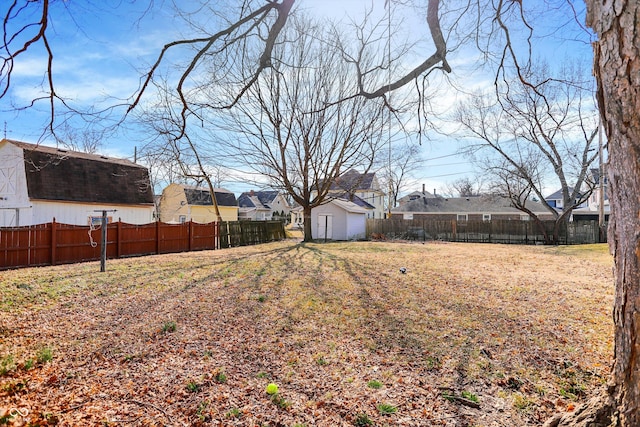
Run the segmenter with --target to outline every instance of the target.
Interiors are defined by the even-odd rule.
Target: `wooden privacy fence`
[[[220,248],[234,247],[258,244],[273,241],[283,240],[285,238],[284,223],[281,221],[237,221],[233,222],[223,222],[220,231]]]
[[[545,238],[534,221],[507,220],[471,221],[418,219],[409,220],[399,219],[368,219],[366,228],[367,237],[371,238],[374,233],[389,239],[426,240],[437,240],[457,242],[475,242],[498,243],[529,244],[545,243]],[[579,221],[562,224],[560,231],[558,244],[583,244],[606,242],[606,227],[601,231],[597,221]],[[553,235],[554,221],[545,221],[544,225],[549,235]]]
[[[168,224],[160,222],[138,225],[119,222],[108,224],[106,254],[109,259],[135,256],[215,249],[257,244],[285,239],[284,225],[278,221],[249,221],[245,222],[228,222],[203,224],[191,222],[180,224]],[[0,270],[13,268],[62,264],[99,260],[101,249],[101,229],[95,227],[61,224],[54,222],[31,226],[0,228]]]

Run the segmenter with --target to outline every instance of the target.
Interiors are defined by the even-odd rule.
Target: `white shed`
[[[333,199],[327,203],[312,209],[311,213],[312,227],[312,235],[314,239],[343,240],[350,240],[363,239],[366,234],[366,221],[368,210],[352,202],[341,199]]]

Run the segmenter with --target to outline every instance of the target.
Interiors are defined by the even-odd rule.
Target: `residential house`
[[[238,218],[241,220],[283,220],[288,219],[291,208],[285,197],[277,191],[252,191],[242,193],[238,199]]]
[[[217,221],[217,217],[211,194],[209,189],[174,183],[168,186],[163,190],[160,202],[160,213],[159,217],[161,222],[170,223],[182,223],[190,221],[201,223],[208,223]],[[222,188],[215,188],[214,191],[222,221],[238,221],[238,204],[234,193]]]
[[[564,202],[562,193],[562,189],[560,189],[544,198],[548,205],[559,211],[564,210]],[[579,204],[574,208],[584,208],[588,206],[588,202],[589,201],[585,200],[581,202],[580,199],[577,199],[573,202]],[[568,188],[569,193],[573,192],[573,188]]]
[[[530,220],[529,215],[513,207],[509,198],[495,195],[486,195],[484,196],[449,198],[439,197],[432,198],[424,197],[410,201],[392,209],[392,218],[417,219],[454,220],[462,221],[481,220],[485,221],[496,220]],[[541,202],[528,201],[526,206],[542,220],[553,219],[553,215],[549,211]]]
[[[593,182],[594,188],[588,200],[586,207],[582,207],[573,211],[572,216],[572,220],[591,221],[589,220],[598,221],[600,216],[600,204],[602,203],[602,213],[604,216],[604,221],[608,221],[610,210],[608,183],[608,178],[605,172],[603,175],[603,182],[600,181],[600,168],[590,168],[591,182]],[[601,202],[601,197],[603,201]]]
[[[429,199],[438,197],[435,192],[431,193],[425,190],[425,186],[423,183],[423,187],[422,191],[415,191],[406,195],[402,197],[397,200],[399,206],[409,202],[423,198]]]
[[[108,211],[108,218],[112,221],[120,220],[127,223],[140,224],[153,222],[154,202],[147,168],[127,160],[4,139],[0,143],[0,226],[18,226],[48,223],[55,219],[59,223],[83,225],[98,221],[102,216],[102,211]]]
[[[353,202],[356,196],[374,208],[368,211],[368,217],[373,218],[385,218],[384,204],[385,194],[381,189],[377,178],[375,172],[361,173],[353,169],[351,169],[338,177],[331,185],[329,195],[329,197],[346,199]]]

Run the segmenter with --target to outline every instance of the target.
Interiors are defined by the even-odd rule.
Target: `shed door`
[[[332,239],[332,215],[324,214],[318,214],[318,236],[315,237],[318,239]]]

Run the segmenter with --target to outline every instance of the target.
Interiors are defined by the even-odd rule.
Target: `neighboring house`
[[[564,208],[564,205],[562,191],[561,189],[544,198],[548,205],[561,212]],[[577,209],[584,208],[588,206],[588,202],[586,199],[585,201],[576,206]],[[569,193],[573,192],[573,188],[569,188]],[[576,204],[580,200],[575,200]]]
[[[368,212],[370,218],[385,218],[384,203],[385,194],[381,189],[374,172],[362,174],[354,169],[351,169],[337,178],[332,184],[330,188],[329,197],[340,198],[345,198],[352,201],[356,196],[374,208]]]
[[[159,217],[161,222],[170,223],[182,223],[190,221],[201,223],[208,223],[217,221],[217,218],[210,191],[205,188],[196,187],[174,183],[166,187],[163,191],[160,201],[160,213]],[[238,205],[235,195],[226,189],[216,188],[214,190],[222,221],[238,221]]]
[[[603,208],[604,220],[607,221],[610,213],[610,209],[608,183],[608,178],[605,172],[602,184],[600,181],[600,168],[590,168],[591,180],[594,184],[594,189],[588,200],[587,207],[576,209],[572,212],[573,220],[591,220],[598,221],[600,211],[601,197],[603,200]]]
[[[422,191],[415,191],[406,195],[402,197],[397,200],[399,206],[412,201],[424,198],[430,199],[439,197],[435,195],[435,190],[433,194],[425,190],[424,184]]]
[[[281,220],[288,218],[291,208],[285,197],[277,191],[252,191],[242,193],[238,199],[238,218],[241,220]]]
[[[455,220],[461,221],[472,220],[530,220],[529,215],[513,207],[509,198],[500,196],[488,195],[484,196],[449,198],[438,197],[432,198],[423,197],[406,203],[392,210],[391,218],[416,219]],[[550,221],[554,217],[543,204],[536,202],[528,201],[526,206],[541,219]]]
[[[312,232],[313,238],[320,240],[324,239],[333,240],[349,240],[364,239],[366,234],[366,220],[367,216],[370,212],[366,209],[353,202],[341,199],[333,199],[327,203],[314,208],[311,210]]]
[[[147,168],[126,160],[4,139],[0,143],[0,226],[17,226],[49,223],[55,218],[56,222],[77,225],[85,225],[98,221],[105,209],[110,220],[136,224],[153,223],[154,202]]]

